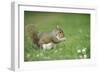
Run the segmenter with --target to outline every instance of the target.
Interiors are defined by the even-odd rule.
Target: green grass
[[[83,58],[82,59],[84,58],[79,56],[82,55],[82,57],[85,53],[87,55],[87,59],[90,58],[90,14],[81,14],[77,13],[79,14],[71,13],[57,13],[43,12],[39,12],[25,11],[24,14],[24,23],[25,27],[24,32],[25,30],[24,37],[24,61],[33,61],[50,60],[56,60],[73,59],[79,59]],[[58,44],[57,43],[57,47],[49,50],[45,50],[45,51],[39,48],[34,44],[32,43],[32,39],[30,37],[30,32],[31,34],[34,29],[32,29],[31,30],[32,31],[28,31],[29,29],[27,29],[32,27],[32,25],[35,25],[36,29],[40,32],[43,32],[52,31],[52,30],[55,26],[56,25],[60,25],[60,26],[63,30],[65,34],[66,39],[67,37],[66,41],[62,42]],[[82,53],[83,52],[79,53],[76,51],[81,50],[83,50],[81,49],[86,48],[86,51]]]

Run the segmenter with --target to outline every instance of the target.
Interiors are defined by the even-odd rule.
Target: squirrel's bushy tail
[[[25,32],[32,41],[32,42],[38,46],[39,46],[38,43],[39,39],[38,36],[38,32],[34,24],[27,24],[25,27]]]

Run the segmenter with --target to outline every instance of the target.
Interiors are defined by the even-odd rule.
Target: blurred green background
[[[24,61],[35,61],[52,60],[56,60],[73,59],[89,59],[90,57],[90,14],[72,13],[67,13],[45,12],[26,11],[24,11]],[[33,26],[37,27],[35,29],[40,32],[46,32],[54,30],[52,29],[57,25],[59,25],[61,27],[65,34],[66,39],[67,37],[66,41],[62,42],[58,44],[57,43],[57,47],[49,50],[45,50],[45,51],[41,49],[39,49],[36,45],[32,43],[32,38],[31,40],[30,35],[34,29],[32,29],[32,25]]]

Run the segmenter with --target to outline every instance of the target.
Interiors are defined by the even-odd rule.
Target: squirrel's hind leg
[[[42,44],[43,51],[44,50],[48,49],[47,50],[54,48],[54,43],[49,43],[47,44]]]

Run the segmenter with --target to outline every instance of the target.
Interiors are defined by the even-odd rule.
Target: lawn
[[[35,61],[52,60],[61,60],[78,59],[89,59],[90,57],[90,14],[86,14],[72,13],[62,13],[46,12],[37,12],[29,11],[25,11],[24,14],[24,61]],[[48,50],[44,50],[39,48],[34,44],[32,42],[32,38],[31,40],[30,35],[34,29],[32,29],[32,25],[33,26],[37,27],[35,29],[40,32],[48,32],[52,31],[52,29],[56,26],[54,25],[59,25],[62,29],[64,32],[66,39],[67,40],[60,43],[58,43],[56,48],[50,49]],[[31,28],[31,31],[28,30]]]

